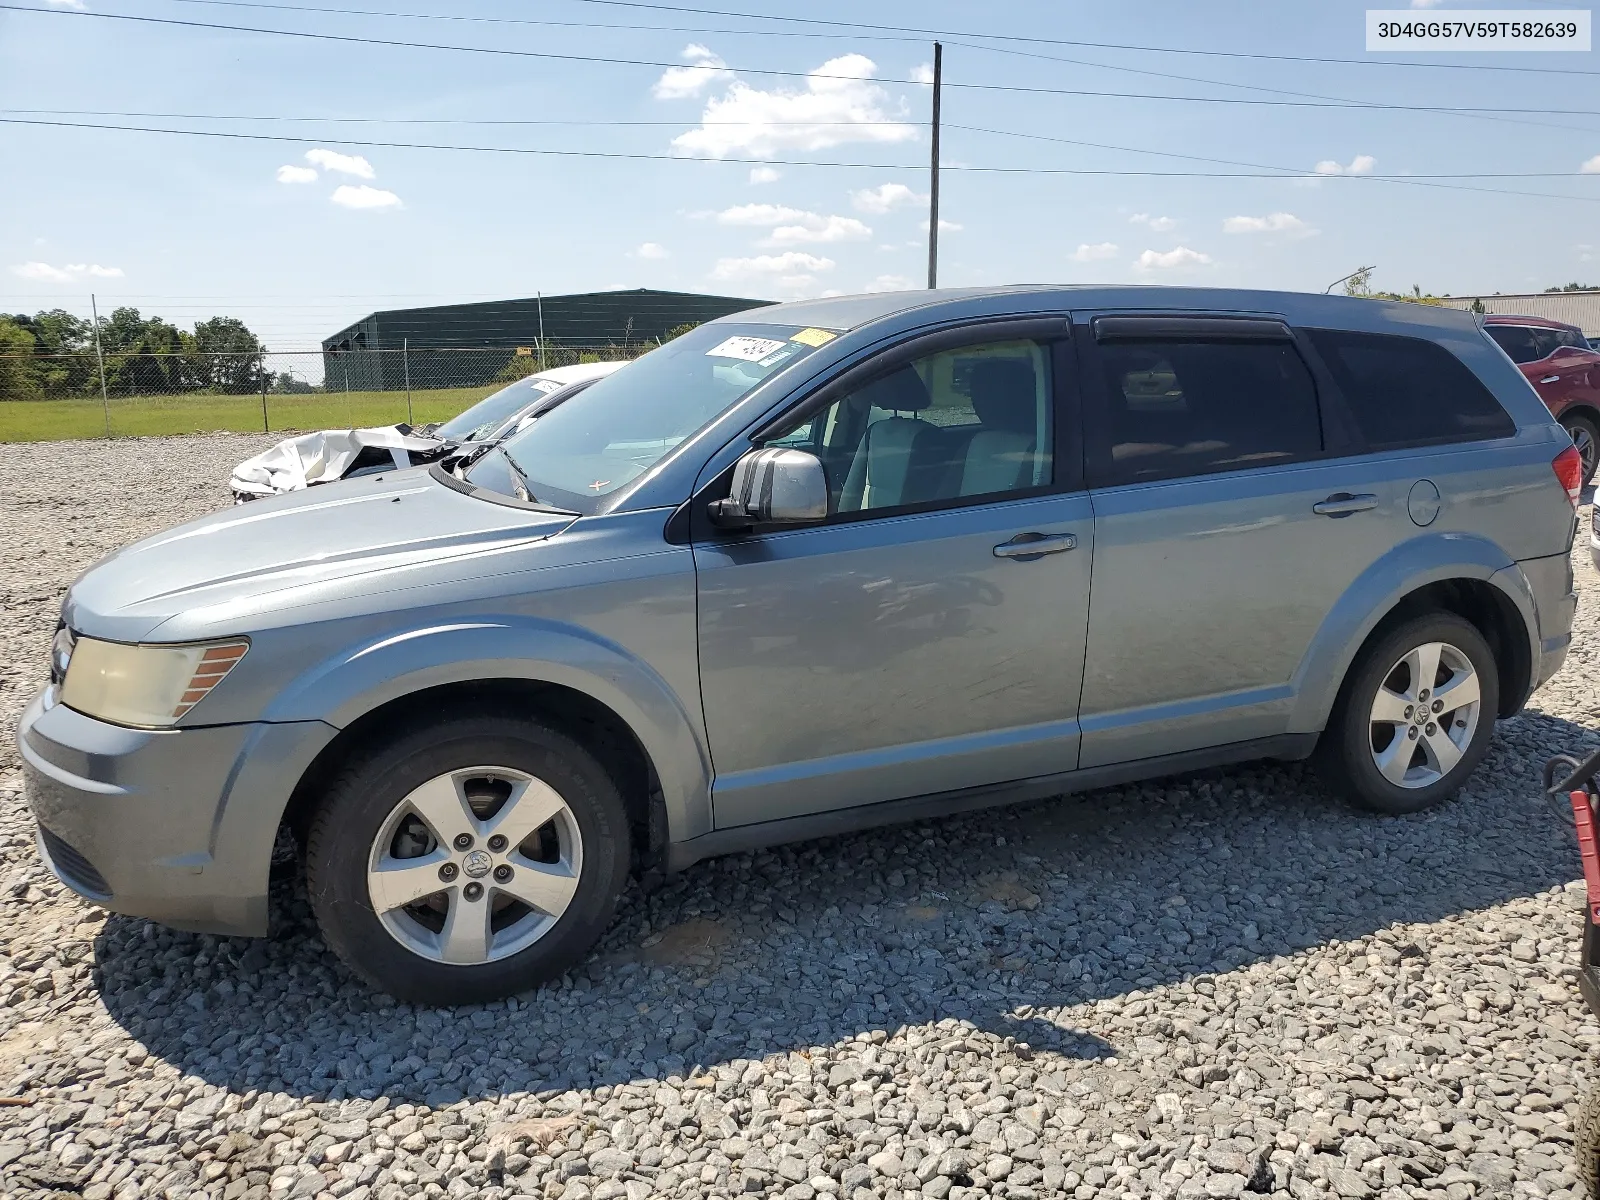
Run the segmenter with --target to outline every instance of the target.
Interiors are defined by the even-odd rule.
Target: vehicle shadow
[[[113,1017],[154,1055],[213,1084],[333,1100],[359,1096],[433,1105],[518,1091],[543,1092],[679,1074],[744,1058],[840,1043],[871,1031],[953,1018],[1030,1045],[1036,1055],[1101,1058],[1117,1051],[1085,1027],[1084,1003],[1225,970],[1406,924],[1430,922],[1548,890],[1580,874],[1573,836],[1539,797],[1539,767],[1550,753],[1592,750],[1600,733],[1533,710],[1501,725],[1488,757],[1459,799],[1429,814],[1385,819],[1355,812],[1325,793],[1302,764],[1259,764],[704,862],[650,895],[631,892],[598,952],[565,979],[509,1002],[442,1012],[417,1009],[371,993],[324,949],[292,877],[277,884],[278,932],[269,941],[177,934],[133,919],[111,918],[95,941],[95,980]]]

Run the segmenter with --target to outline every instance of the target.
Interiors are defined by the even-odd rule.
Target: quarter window
[[[1286,342],[1144,341],[1101,344],[1099,354],[1109,387],[1103,440],[1110,462],[1102,466],[1109,483],[1127,483],[1234,470],[1303,459],[1321,452],[1322,440],[1316,393],[1310,374],[1293,346]]]
[[[823,461],[829,484],[831,513],[850,513],[899,508],[1011,492],[1049,485],[1052,480],[1052,392],[1049,348],[1030,339],[967,346],[927,355],[882,375],[765,443],[808,449]]]
[[[1374,450],[1440,442],[1476,440],[1510,436],[1516,426],[1477,376],[1445,347],[1420,338],[1314,329],[1309,335],[1339,387],[1363,438]]]

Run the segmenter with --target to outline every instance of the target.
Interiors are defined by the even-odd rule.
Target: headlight
[[[244,640],[182,645],[131,645],[81,637],[73,644],[61,691],[61,702],[83,714],[118,724],[148,727],[170,727],[209,693],[245,655],[249,644]]]

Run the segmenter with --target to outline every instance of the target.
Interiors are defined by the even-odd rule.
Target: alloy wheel
[[[501,765],[462,768],[432,778],[402,798],[382,825],[370,851],[367,875],[368,897],[385,930],[411,952],[435,962],[466,966],[494,962],[522,951],[548,933],[572,902],[582,870],[582,839],[573,811],[552,787],[527,773]]]
[[[1408,789],[1425,788],[1437,782],[1453,769],[1470,745],[1480,718],[1481,705],[1479,676],[1468,658],[1459,648],[1444,642],[1429,642],[1412,649],[1392,666],[1379,686],[1370,710],[1371,754],[1379,773],[1393,785]]]

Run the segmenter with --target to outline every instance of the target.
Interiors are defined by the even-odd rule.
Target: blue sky
[[[219,312],[242,317],[275,349],[303,348],[374,308],[639,285],[775,298],[918,285],[925,276],[926,178],[929,38],[743,20],[579,0],[518,4],[493,0],[343,0],[339,7],[552,22],[544,25],[353,15],[171,0],[9,0],[59,12],[0,11],[0,109],[182,114],[186,117],[39,115],[35,118],[305,137],[301,144],[0,124],[7,174],[0,191],[0,311],[128,303],[186,325]],[[786,5],[700,0],[699,7],[947,31],[941,284],[1136,281],[1316,289],[1367,263],[1378,286],[1464,293],[1533,290],[1600,273],[1600,115],[1549,115],[1552,109],[1600,111],[1600,77],[1372,66],[1359,5],[1050,0]],[[684,65],[677,69],[352,44],[77,16],[72,10]],[[992,90],[972,84],[1256,100],[1323,98],[1405,106],[1474,105],[1536,111],[1494,119],[1389,109],[1262,106]],[[872,165],[860,168],[541,156],[347,145],[342,139]],[[1357,65],[1274,62],[1028,43],[980,44],[972,33],[1367,60]],[[1593,53],[1409,55],[1428,62],[1600,72]],[[1249,172],[1198,158],[1294,169],[1278,179],[989,173],[962,168]],[[1541,172],[1571,177],[1456,180],[1452,188],[1382,181],[1378,176]],[[223,118],[371,118],[362,124]],[[588,122],[592,124],[494,125],[465,121]],[[1587,199],[1485,194],[1472,187]]]

